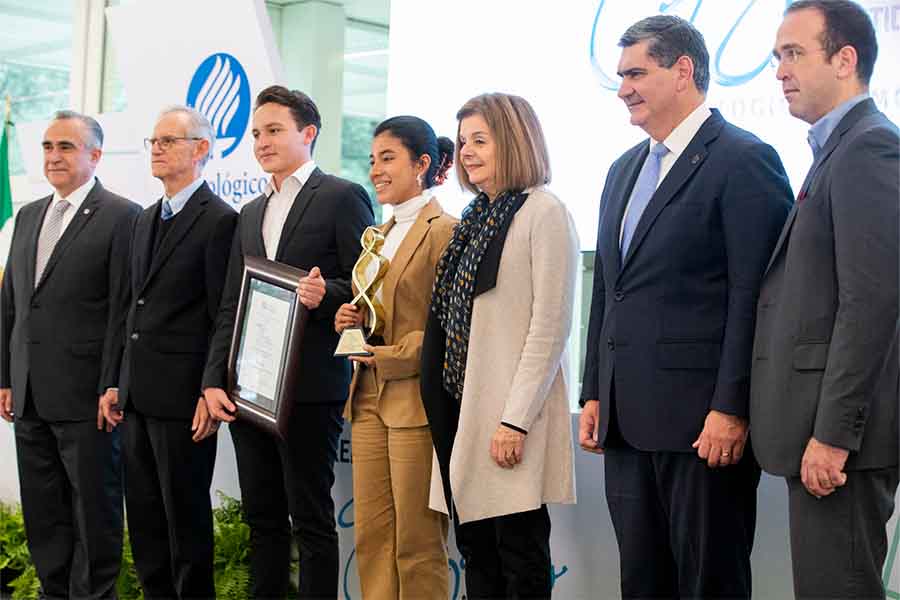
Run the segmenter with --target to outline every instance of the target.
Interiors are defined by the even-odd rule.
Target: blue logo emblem
[[[248,79],[243,67],[236,58],[226,53],[216,53],[205,59],[197,69],[191,80],[187,96],[186,104],[194,108],[207,117],[211,123],[215,137],[221,148],[219,155],[224,158],[231,154],[240,143],[245,133],[250,117],[250,89]]]

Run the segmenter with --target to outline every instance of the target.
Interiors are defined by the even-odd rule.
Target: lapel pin
[[[699,154],[695,154],[691,159],[691,164],[696,164],[700,161],[700,157],[701,158]]]
[[[83,210],[83,214],[86,215],[90,214],[90,209],[86,208]]]

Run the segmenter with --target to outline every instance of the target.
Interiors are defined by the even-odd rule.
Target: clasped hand
[[[490,447],[490,453],[491,457],[499,467],[510,469],[523,461],[525,434],[514,430],[501,424],[497,428],[492,437]]]

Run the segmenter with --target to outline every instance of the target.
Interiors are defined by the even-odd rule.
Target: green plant
[[[12,591],[14,600],[24,600],[37,597],[39,592],[39,582],[31,561],[26,539],[23,516],[20,508],[0,503],[0,585]]]
[[[144,596],[135,568],[129,536],[127,528],[124,533],[122,561],[119,575],[116,583],[117,593],[120,600],[143,600]]]
[[[215,547],[214,562],[214,574],[217,600],[243,600],[249,596],[249,563],[250,529],[243,519],[240,501],[217,491],[220,503],[218,508],[213,509]],[[39,597],[40,584],[28,550],[21,508],[0,503],[0,585],[12,591],[12,600],[30,600]],[[126,529],[123,545],[122,565],[116,586],[120,600],[143,600],[143,594],[134,564],[130,541]],[[296,579],[297,563],[292,560],[292,581]],[[288,597],[295,597],[296,589],[292,586]]]
[[[13,591],[12,600],[31,600],[39,597],[40,589],[40,583],[36,573],[35,567],[30,563],[20,575],[10,583],[10,587]]]
[[[215,544],[214,565],[216,595],[218,600],[242,600],[249,597],[249,559],[250,529],[243,519],[240,502],[218,491],[220,506],[213,510]]]

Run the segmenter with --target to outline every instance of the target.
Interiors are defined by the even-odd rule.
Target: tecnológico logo
[[[185,104],[196,109],[210,120],[217,143],[217,155],[223,158],[228,156],[240,143],[245,133],[250,118],[250,87],[244,68],[236,58],[226,53],[216,53],[205,59],[197,69],[191,80]]]

